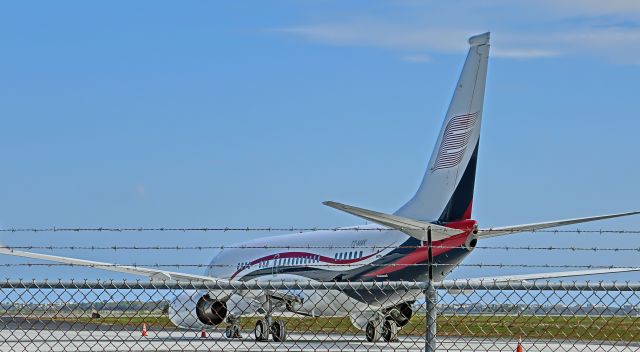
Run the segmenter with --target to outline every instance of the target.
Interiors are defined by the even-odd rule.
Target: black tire
[[[235,325],[234,323],[233,332],[233,338],[240,338],[242,337],[240,333],[240,329],[239,325]]]
[[[385,341],[390,342],[394,342],[398,341],[398,326],[394,320],[390,319],[386,319],[384,322],[382,330],[382,337]]]
[[[286,341],[287,334],[286,330],[286,326],[283,320],[277,320],[272,324],[271,329],[271,333],[274,341],[277,342],[282,342]]]
[[[238,325],[234,324],[230,325],[225,328],[224,336],[229,339],[241,338],[240,332],[240,329]]]
[[[367,341],[372,342],[377,342],[381,337],[381,331],[380,322],[373,320],[372,320],[367,323],[365,330],[365,334]]]
[[[224,336],[229,339],[234,338],[234,336],[233,325],[230,325],[225,328]]]
[[[266,321],[262,319],[256,322],[256,324],[254,332],[254,336],[256,341],[267,341],[268,339],[269,330],[267,327]]]

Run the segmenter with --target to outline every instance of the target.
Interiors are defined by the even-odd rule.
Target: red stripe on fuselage
[[[304,259],[312,259],[317,258],[320,262],[324,263],[333,264],[351,264],[359,262],[368,259],[382,251],[378,251],[372,254],[358,258],[350,259],[337,259],[307,252],[286,252],[274,254],[262,257],[257,259],[250,262],[249,265],[241,268],[232,274],[231,279],[232,279],[240,273],[246,269],[248,269],[252,266],[266,261],[277,259],[299,258]],[[305,264],[308,266],[312,266],[314,262]]]
[[[476,223],[474,220],[463,220],[461,221],[448,223],[444,226],[457,229],[464,230],[465,232],[440,241],[436,241],[432,243],[432,253],[433,257],[443,254],[453,249],[464,245],[468,237]],[[405,268],[428,260],[428,246],[425,245],[416,249],[410,253],[402,257],[396,261],[386,266],[365,275],[370,277],[373,276],[382,275],[397,271]]]

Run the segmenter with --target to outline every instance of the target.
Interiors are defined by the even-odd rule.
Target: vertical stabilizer
[[[419,220],[447,222],[471,218],[471,214],[477,157],[485,88],[489,50],[489,32],[474,36],[469,39],[470,48],[434,149],[421,185],[415,195],[394,214]]]

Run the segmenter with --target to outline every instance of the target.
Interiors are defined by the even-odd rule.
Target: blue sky
[[[335,226],[358,224],[359,220],[320,205],[326,199],[391,212],[411,196],[421,179],[466,52],[466,37],[491,30],[492,44],[473,216],[485,227],[640,209],[637,106],[640,69],[640,5],[634,1],[553,1],[517,2],[493,1],[417,2],[356,1],[198,2],[176,4],[168,2],[17,2],[0,4],[0,112],[3,136],[0,140],[0,227],[83,226]],[[258,233],[162,233],[0,234],[0,241],[10,245],[222,245],[263,235]],[[605,265],[639,265],[637,252],[576,253],[563,251],[504,252],[478,249],[466,263]],[[640,248],[640,236],[523,234],[487,240],[484,245],[527,245]],[[170,251],[156,252],[63,250],[55,254],[123,263],[206,264],[213,254],[205,251]],[[14,278],[120,278],[124,276],[86,269],[3,267],[4,276]],[[581,225],[584,229],[640,229],[640,217]],[[534,268],[512,269],[461,268],[453,274],[458,277],[540,271]],[[0,263],[27,263],[22,259],[1,257]],[[637,274],[615,276],[638,280]]]

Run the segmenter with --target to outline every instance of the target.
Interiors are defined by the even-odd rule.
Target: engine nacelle
[[[228,312],[227,308],[226,301],[222,301],[213,299],[208,296],[210,295],[205,295],[200,298],[196,304],[196,315],[201,323],[207,325],[211,325],[215,326],[223,322]]]
[[[170,303],[169,316],[170,320],[177,326],[184,328],[195,329],[201,329],[206,326],[214,326],[223,323],[228,314],[227,300],[213,298],[208,292],[196,291],[183,291]]]

